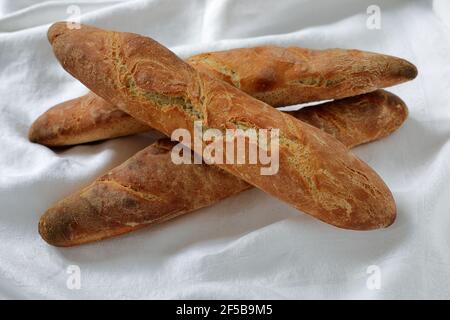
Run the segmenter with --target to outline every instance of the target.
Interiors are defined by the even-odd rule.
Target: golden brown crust
[[[350,148],[357,145],[380,139],[387,136],[399,128],[404,122],[408,115],[408,109],[404,102],[397,96],[381,89],[376,91],[358,96],[341,99],[301,109],[297,111],[288,113],[296,118],[316,127],[321,129],[336,138]]]
[[[324,103],[311,107],[304,108],[289,114],[332,135],[349,147],[353,147],[355,143],[364,143],[380,139],[388,135],[400,127],[406,119],[408,112],[407,108],[403,101],[395,95],[381,89],[374,92]],[[142,123],[98,96],[91,92],[86,95],[54,106],[38,118],[30,129],[30,140],[48,146],[63,146],[83,143],[140,133],[151,129],[150,127]],[[89,106],[89,108],[84,108],[80,106]]]
[[[265,176],[260,174],[261,164],[217,165],[222,169],[238,177],[319,219],[338,227],[363,230],[386,227],[394,221],[396,213],[395,203],[390,191],[377,174],[336,139],[318,129],[274,109],[268,105],[249,96],[232,86],[197,71],[152,39],[134,34],[107,31],[84,25],[79,29],[67,29],[65,23],[57,23],[50,28],[48,35],[56,56],[66,70],[97,94],[143,122],[168,135],[178,128],[185,128],[193,134],[193,124],[195,120],[200,120],[205,128],[235,128],[241,123],[254,128],[280,128],[279,172],[275,175]]]
[[[347,97],[410,80],[416,76],[417,70],[411,63],[399,58],[355,50],[332,49],[324,50],[313,50],[293,47],[289,48],[267,46],[262,47],[235,49],[196,55],[187,60],[192,66],[217,78],[226,81],[258,99],[274,106],[282,106],[306,102]],[[31,141],[50,146],[70,145],[128,135],[144,131],[149,128],[138,121],[133,126],[133,120],[100,98],[94,98],[92,93],[85,96],[55,106],[41,116],[32,126],[29,133]],[[99,99],[94,104],[93,99]]]
[[[383,88],[414,79],[417,75],[417,70],[414,65],[403,59],[391,56],[357,50],[334,49],[314,50],[296,47],[285,48],[273,46],[263,46],[265,47],[245,48],[201,54],[189,58],[188,62],[199,70],[210,74],[233,85],[256,98],[275,107],[306,102],[349,97],[373,91],[379,88]]]
[[[39,230],[43,238],[52,245],[65,246],[77,245],[115,236],[170,219],[174,217],[214,203],[224,198],[247,189],[249,185],[231,175],[225,175],[209,166],[192,166],[172,167],[168,153],[172,144],[163,140],[139,153],[104,177],[98,179],[88,188],[65,199],[47,211],[40,221]],[[400,126],[407,115],[407,108],[399,98],[383,90],[379,90],[372,93],[306,108],[291,113],[296,117],[333,135],[349,147],[383,137]],[[187,181],[199,184],[174,189],[166,183],[169,181],[178,184],[179,177],[183,177],[183,182]],[[167,206],[155,205],[149,200],[156,190]],[[228,186],[224,189],[222,184],[210,183],[220,178]],[[139,122],[120,110],[115,109],[138,124]],[[193,196],[188,188],[192,188],[201,194]],[[132,218],[124,214],[134,207]],[[103,199],[103,207],[99,205],[98,199]],[[208,192],[203,192],[204,187],[208,185]],[[100,120],[109,120],[103,116]],[[95,103],[91,108],[97,108]],[[88,131],[89,127],[82,127]]]
[[[170,159],[169,152],[174,144],[167,139],[163,139],[133,156],[127,161],[107,174],[93,182],[90,186],[60,201],[42,216],[39,223],[39,232],[44,240],[55,246],[72,246],[99,240],[130,232],[146,226],[162,222],[199,208],[211,205],[221,200],[250,188],[248,184],[212,166],[200,165],[174,165]],[[382,90],[360,96],[361,97],[344,99],[336,105],[329,103],[296,111],[295,115],[333,135],[350,147],[384,136],[399,126],[407,116],[407,108],[399,98]]]
[[[61,103],[51,108],[43,114],[34,122],[29,131],[29,140],[38,143],[49,146],[59,146],[77,144],[123,136],[148,131],[150,128],[94,94],[91,92],[84,96]]]
[[[44,240],[53,245],[60,246],[71,246],[103,239],[135,230],[145,226],[161,222],[191,211],[210,205],[232,195],[243,191],[252,187],[246,183],[216,167],[204,165],[174,165],[170,158],[171,142],[164,139],[139,152],[124,163],[98,179],[88,187],[64,199],[48,210],[41,218],[39,224],[39,232]]]

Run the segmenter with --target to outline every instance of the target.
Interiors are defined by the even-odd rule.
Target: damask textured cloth
[[[383,299],[392,298],[450,298],[450,28],[448,1],[378,1],[375,8],[372,0],[312,0],[262,1],[217,0],[61,1],[1,0],[0,8],[0,298],[59,298],[68,299],[91,298],[151,298],[155,299],[202,298],[339,298]],[[398,220],[388,229],[366,232],[341,230],[318,221],[257,190],[251,190],[212,206],[165,223],[107,241],[66,249],[49,246],[38,236],[37,225],[40,215],[54,202],[86,185],[95,178],[151,143],[154,137],[141,135],[57,150],[31,143],[27,139],[27,131],[32,122],[50,106],[85,93],[87,89],[63,70],[53,55],[46,38],[47,27],[53,22],[73,18],[79,12],[82,23],[152,36],[184,58],[200,52],[269,44],[318,48],[355,48],[400,56],[418,65],[419,75],[416,80],[390,89],[401,96],[410,108],[410,116],[403,127],[385,139],[356,148],[355,153],[368,163],[381,175],[392,190],[398,206]],[[71,281],[79,269],[80,288]]]

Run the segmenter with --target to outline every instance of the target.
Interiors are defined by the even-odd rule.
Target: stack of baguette
[[[69,29],[64,21],[50,26],[48,37],[56,57],[64,69],[92,90],[86,95],[54,106],[38,118],[30,128],[29,140],[51,147],[74,145],[155,130],[170,136],[174,129],[183,128],[193,132],[195,121],[201,121],[204,128],[231,129],[244,125],[256,129],[280,128],[279,171],[274,175],[260,175],[261,164],[222,164],[206,165],[173,164],[170,154],[174,143],[165,137],[139,152],[121,165],[95,180],[92,184],[60,201],[46,211],[39,221],[39,233],[45,241],[56,246],[72,246],[108,238],[161,222],[215,203],[254,186],[326,223],[345,229],[368,230],[386,227],[392,224],[396,216],[396,206],[391,192],[379,176],[366,164],[349,151],[351,147],[385,137],[400,127],[407,117],[407,107],[401,99],[383,88],[414,79],[418,73],[415,66],[400,58],[355,50],[332,49],[314,50],[295,47],[285,48],[271,46],[237,49],[196,55],[184,61],[156,41],[136,34],[109,31],[85,25],[78,29]],[[322,100],[332,101],[290,112],[281,112],[277,107]]]

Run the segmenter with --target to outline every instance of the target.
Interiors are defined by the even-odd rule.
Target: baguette
[[[313,50],[295,47],[287,48],[272,46],[236,49],[202,54],[191,57],[186,61],[198,69],[235,86],[252,96],[273,106],[281,106],[321,100],[336,99],[357,95],[413,79],[418,74],[415,66],[400,58],[354,50],[335,49],[321,50]],[[38,118],[28,131],[30,141],[50,146],[60,146],[77,144],[139,133],[150,129],[138,120],[135,120],[94,94],[90,93],[85,96],[62,103],[52,108]]]
[[[150,130],[151,128],[89,91],[88,94],[59,104],[49,109],[36,120],[30,128],[28,136],[30,141],[51,147],[74,145],[95,141],[114,138],[144,132]]]
[[[397,96],[382,89],[373,92],[354,97],[350,97],[300,109],[289,114],[302,121],[321,129],[334,137],[350,148],[362,144],[380,139],[389,135],[399,128],[404,122],[408,115],[408,109],[405,103]]]
[[[358,95],[412,80],[417,76],[417,68],[409,62],[403,59],[391,56],[358,50],[338,49],[315,50],[297,47],[284,48],[274,46],[254,47],[200,54],[189,58],[188,62],[197,69],[232,84],[241,90],[270,105],[276,107],[314,101],[343,98]]]
[[[224,82],[198,71],[180,59],[169,50],[152,39],[135,34],[109,31],[84,25],[79,29],[68,29],[65,23],[56,23],[50,27],[48,37],[56,57],[65,69],[98,95],[148,125],[169,136],[175,129],[184,128],[194,137],[195,121],[201,122],[203,128],[214,128],[220,130],[242,128],[264,129],[279,128],[279,170],[274,175],[262,175],[263,164],[215,164],[216,166],[258,188],[321,220],[342,228],[364,230],[386,227],[395,221],[396,209],[392,194],[380,177],[366,164],[354,155],[341,143],[330,135],[293,117],[279,111]],[[202,141],[203,150],[209,145]]]
[[[174,165],[170,158],[171,142],[167,139],[163,139],[139,152],[124,163],[98,179],[84,189],[62,200],[46,211],[39,221],[39,233],[47,243],[57,246],[73,246],[112,237],[164,221],[200,208],[212,205],[220,200],[249,189],[250,185],[214,166],[203,165]],[[401,99],[382,90],[363,95],[359,99],[355,97],[299,110],[294,113],[295,116],[333,135],[349,147],[381,138],[400,126],[407,117],[407,108]]]
[[[30,140],[50,147],[73,145],[100,140],[108,139],[145,132],[152,129],[93,93],[92,91],[85,95],[59,104],[51,108],[39,117],[33,124],[29,132]],[[379,139],[395,131],[404,121],[407,115],[407,109],[405,105],[398,97],[387,91],[380,89],[373,92],[356,96],[333,101],[301,109],[297,112],[288,113],[303,121],[323,129],[348,146],[352,146],[349,142],[353,141],[353,135],[358,135],[359,140],[367,142]],[[345,123],[347,128],[336,124]],[[352,114],[354,121],[348,121]]]

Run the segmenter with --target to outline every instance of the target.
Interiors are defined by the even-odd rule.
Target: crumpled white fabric
[[[259,1],[217,0],[63,1],[3,0],[0,7],[0,298],[151,298],[155,299],[190,298],[339,298],[383,299],[392,298],[450,298],[450,143],[450,38],[449,7],[444,1],[376,1],[381,10],[381,29],[370,30],[366,26],[368,6],[374,3],[370,0],[318,0]],[[362,49],[400,56],[416,64],[420,73],[416,80],[389,89],[403,98],[410,108],[410,116],[403,127],[386,139],[356,148],[355,152],[379,172],[393,191],[398,207],[398,218],[394,225],[384,230],[361,232],[341,230],[320,222],[257,190],[252,190],[166,223],[110,240],[74,248],[62,249],[49,246],[37,234],[37,222],[44,210],[56,201],[86,185],[96,177],[125,160],[153,140],[146,134],[55,151],[27,141],[27,131],[31,123],[43,112],[55,104],[82,94],[87,90],[62,69],[54,57],[46,38],[46,32],[50,23],[68,18],[67,7],[74,4],[81,8],[81,22],[107,28],[144,34],[153,37],[183,57],[199,52],[269,44],[318,48],[337,47]],[[70,289],[68,268],[72,264],[80,267],[80,289]]]

